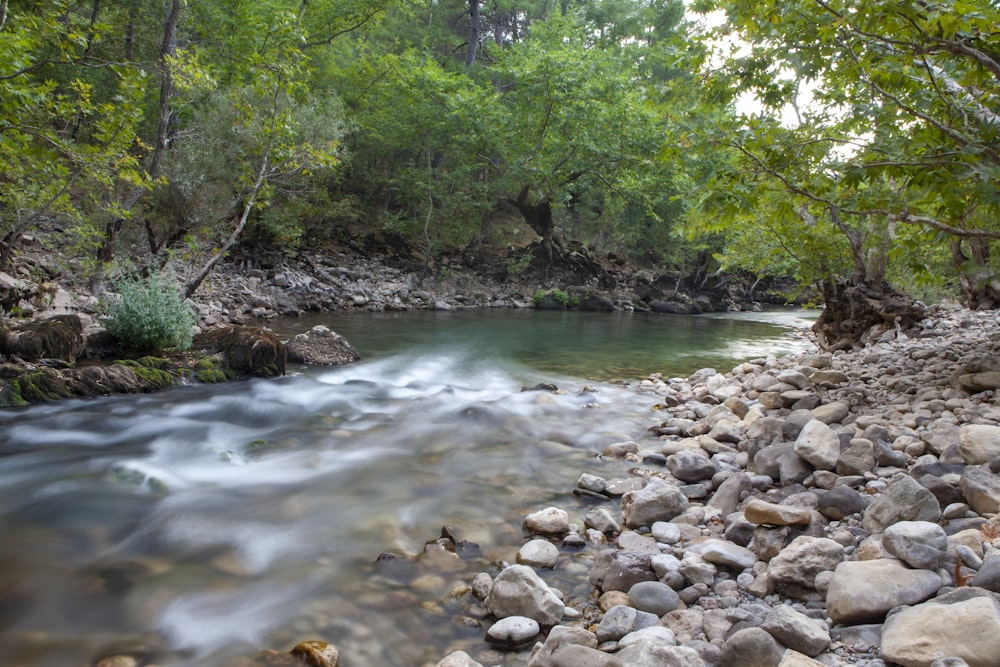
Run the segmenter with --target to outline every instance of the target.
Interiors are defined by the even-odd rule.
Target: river
[[[456,311],[367,314],[276,322],[274,328],[289,335],[321,322],[348,337],[365,357],[361,363],[335,369],[296,367],[281,379],[176,388],[153,395],[71,401],[0,411],[0,648],[5,666],[86,665],[99,655],[124,651],[145,656],[149,664],[220,666],[264,648],[287,650],[298,641],[321,638],[340,647],[344,665],[432,666],[452,648],[486,647],[466,607],[447,595],[513,557],[524,539],[519,526],[526,514],[555,504],[580,518],[589,505],[570,494],[582,472],[625,478],[628,465],[595,457],[610,442],[642,438],[657,421],[653,397],[635,393],[636,380],[652,372],[682,376],[707,365],[726,371],[742,359],[802,350],[806,341],[788,333],[809,325],[809,316],[795,311],[711,317],[509,311]],[[468,559],[428,558],[386,569],[373,564],[380,552],[414,555],[446,525],[481,548],[481,556]],[[585,601],[589,551],[566,552],[548,581],[563,585],[568,600]],[[523,665],[523,656],[482,655],[479,661]],[[521,391],[541,383],[556,384],[561,391]]]

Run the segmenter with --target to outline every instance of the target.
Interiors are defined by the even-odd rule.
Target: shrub
[[[185,350],[191,346],[194,318],[173,281],[153,274],[148,279],[124,278],[115,285],[119,296],[104,306],[103,322],[109,332],[125,349],[140,353],[151,352],[169,348]]]

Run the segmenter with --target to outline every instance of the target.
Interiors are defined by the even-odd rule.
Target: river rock
[[[273,377],[284,375],[287,361],[287,348],[271,330],[259,327],[228,325],[223,325],[208,330],[194,336],[191,349],[220,357],[227,366],[241,376]]]
[[[806,536],[798,536],[776,556],[769,561],[768,574],[777,583],[788,583],[795,584],[814,589],[816,574],[835,569],[843,558],[843,547],[832,539]]]
[[[335,366],[352,363],[360,359],[360,355],[354,347],[342,336],[322,325],[315,325],[310,331],[296,335],[286,343],[287,351],[287,361],[291,363],[299,363],[316,365]]]
[[[616,655],[623,664],[629,667],[705,667],[705,663],[694,649],[686,647],[674,646],[662,641],[647,641],[633,643],[619,651]]]
[[[648,554],[636,553],[614,549],[606,549],[598,554],[591,569],[590,582],[603,591],[619,591],[626,592],[635,584],[642,581],[655,581],[657,577],[652,569],[652,557]]]
[[[26,361],[36,361],[40,359],[57,359],[72,363],[83,352],[85,345],[82,320],[75,314],[69,314],[37,319],[19,325],[9,331],[0,329],[0,356],[15,355]]]
[[[554,568],[559,556],[559,551],[557,547],[549,541],[542,539],[535,539],[528,542],[520,548],[517,554],[517,562],[520,564],[539,567],[550,568]]]
[[[922,521],[901,521],[887,527],[882,538],[882,543],[886,551],[916,569],[935,570],[941,566],[947,553],[949,542],[944,530],[939,524]]]
[[[710,538],[691,544],[688,548],[688,552],[698,553],[706,561],[713,564],[720,565],[739,571],[752,567],[758,561],[755,553],[749,549],[737,545],[725,540]]]
[[[544,667],[624,667],[624,663],[615,656],[592,648],[575,645],[571,645],[559,649],[553,653],[550,662],[544,663]]]
[[[794,443],[794,450],[797,455],[818,469],[825,470],[832,470],[836,467],[840,454],[840,442],[838,436],[827,424],[820,420],[814,419],[804,425]]]
[[[835,467],[836,473],[841,476],[864,475],[874,469],[876,461],[874,444],[869,439],[858,438],[851,440],[847,448],[842,451]]]
[[[622,496],[621,505],[622,514],[626,524],[629,528],[647,527],[658,521],[668,521],[682,514],[688,507],[688,499],[678,488],[657,477],[649,478],[645,487],[637,491],[628,492]]]
[[[849,405],[840,401],[836,401],[813,408],[812,411],[814,418],[826,424],[840,423],[849,413]]]
[[[781,526],[786,525],[808,525],[812,518],[811,512],[805,508],[770,503],[759,499],[751,499],[744,508],[744,516],[747,521],[759,525]]]
[[[436,667],[483,667],[483,665],[475,660],[464,651],[457,651],[450,654],[437,663]]]
[[[685,449],[667,457],[666,463],[673,476],[679,480],[687,482],[696,482],[711,478],[716,472],[715,466],[706,454],[702,450]]]
[[[525,519],[523,525],[524,529],[530,533],[535,534],[553,536],[559,536],[564,534],[569,531],[569,517],[566,511],[555,507],[549,507],[528,515]]]
[[[736,631],[726,640],[721,652],[721,667],[776,667],[780,664],[785,649],[766,631],[758,627],[751,627]]]
[[[720,484],[708,502],[708,506],[718,509],[723,516],[728,516],[736,512],[742,497],[750,491],[751,487],[750,476],[743,471],[730,476]]]
[[[512,565],[501,571],[495,578],[491,589],[485,601],[486,606],[490,613],[499,618],[505,618],[511,616],[523,616],[533,619],[542,625],[554,625],[562,618],[564,611],[564,604],[541,578],[529,567],[521,565]]]
[[[584,518],[584,523],[587,528],[593,529],[605,534],[617,533],[621,531],[621,527],[615,518],[609,510],[603,507],[596,507],[588,510]]]
[[[657,625],[659,620],[657,616],[651,613],[642,611],[626,605],[614,605],[604,615],[596,630],[597,642],[616,641],[635,630]]]
[[[858,491],[848,485],[836,486],[820,496],[817,505],[817,510],[827,518],[833,520],[840,520],[848,516],[864,511],[867,506],[867,501]]]
[[[1000,555],[995,555],[984,560],[970,583],[973,586],[979,587],[996,593],[1000,593]]]
[[[934,595],[942,586],[941,578],[933,571],[910,569],[900,562],[892,559],[878,559],[863,561],[847,561],[836,566],[826,594],[827,614],[835,624],[855,624],[881,621],[889,610],[900,605],[915,604],[923,601]]]
[[[826,667],[825,664],[806,655],[792,649],[787,649],[783,655],[782,660],[777,667]]]
[[[961,477],[960,488],[969,505],[977,512],[981,514],[991,514],[1000,512],[1000,476],[993,474],[987,466],[968,466]]]
[[[903,474],[889,484],[885,491],[866,510],[862,521],[864,528],[871,534],[884,532],[885,528],[899,521],[927,521],[936,522],[941,516],[940,504],[933,494],[909,476]]]
[[[553,664],[553,657],[559,650],[571,646],[595,650],[598,643],[596,636],[591,632],[583,628],[563,625],[559,625],[552,628],[544,641],[536,644],[529,655],[527,667],[548,667]],[[582,662],[586,665],[601,665],[606,663],[594,662]],[[607,657],[607,653],[596,652]]]
[[[491,643],[505,647],[520,647],[524,646],[540,633],[540,627],[537,621],[531,618],[520,616],[509,616],[500,619],[487,630],[487,640]]]
[[[810,657],[815,657],[827,649],[831,642],[829,631],[824,625],[787,605],[781,605],[771,609],[766,615],[760,627],[769,633],[785,646],[800,652]]]
[[[628,591],[629,603],[638,610],[648,612],[658,616],[662,616],[677,609],[680,601],[677,593],[667,585],[658,581],[645,581],[634,584]]]
[[[1000,456],[1000,426],[980,424],[965,424],[959,430],[959,452],[963,460],[969,465],[979,465],[987,463],[994,458]]]
[[[881,639],[881,655],[887,660],[905,667],[929,667],[935,660],[950,657],[962,658],[969,667],[996,667],[1000,662],[1000,605],[993,599],[984,595],[948,604],[932,601],[899,610],[889,615],[883,627]]]

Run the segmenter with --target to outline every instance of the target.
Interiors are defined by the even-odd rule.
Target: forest
[[[169,266],[188,266],[181,294],[191,296],[225,256],[241,245],[291,252],[341,244],[365,250],[392,248],[431,268],[446,255],[469,252],[505,258],[513,268],[583,256],[599,261],[640,262],[681,273],[725,271],[755,278],[782,276],[818,290],[826,304],[821,340],[831,349],[848,344],[871,318],[905,319],[920,313],[916,298],[952,298],[973,309],[1000,305],[997,246],[1000,224],[1000,9],[985,0],[698,0],[153,0],[0,0],[0,271],[15,272],[23,239],[48,236],[94,286],[129,272],[157,273]]]

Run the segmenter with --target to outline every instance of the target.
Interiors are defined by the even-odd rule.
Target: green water
[[[271,325],[284,336],[304,331],[316,324],[323,324],[348,338],[366,360],[403,352],[468,352],[480,358],[521,364],[541,372],[610,381],[641,377],[658,372],[668,376],[688,374],[706,366],[728,371],[734,364],[752,358],[800,351],[808,346],[801,332],[810,326],[816,313],[800,310],[777,310],[760,313],[731,313],[702,316],[682,316],[626,312],[602,313],[536,311],[530,310],[505,310],[413,311],[327,315],[279,321]]]

